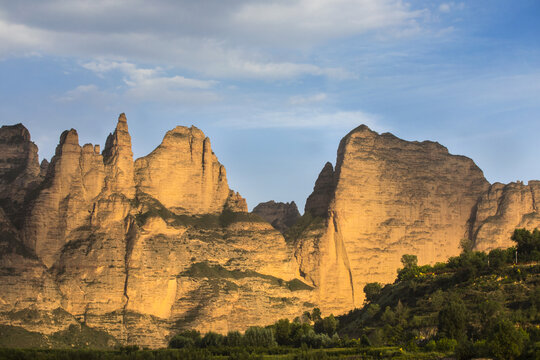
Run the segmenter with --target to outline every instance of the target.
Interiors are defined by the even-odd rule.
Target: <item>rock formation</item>
[[[134,162],[126,117],[121,113],[114,133],[109,135],[102,154],[99,145],[79,145],[78,134],[74,129],[64,132],[51,162],[38,165],[36,148],[23,125],[2,128],[0,138],[5,149],[0,178],[7,199],[0,209],[0,323],[50,333],[81,323],[96,329],[106,331],[124,343],[133,343],[155,347],[164,346],[170,335],[182,328],[219,331],[242,330],[250,324],[265,325],[268,318],[293,317],[312,307],[313,288],[300,281],[295,261],[282,235],[258,217],[248,213],[245,199],[228,187],[225,169],[211,150],[210,141],[198,128],[178,127],[167,133],[162,143],[150,154]],[[13,204],[25,208],[22,229],[17,229],[4,211],[4,204]],[[33,321],[21,320],[20,311],[33,311]]]
[[[515,228],[526,228],[531,230],[535,228],[540,228],[540,214],[538,211],[537,202],[540,197],[540,181],[529,181],[528,185],[524,185],[523,182],[517,182],[504,185],[500,183],[493,183],[487,192],[483,194],[476,207],[476,211],[474,215],[474,221],[472,237],[474,240],[476,250],[483,251],[488,251],[495,248],[504,248],[516,245],[511,240],[511,236]]]
[[[179,127],[168,132],[159,146],[150,154],[134,161],[126,117],[121,113],[114,131],[107,139],[102,153],[99,145],[80,145],[75,129],[63,132],[52,161],[38,163],[37,149],[23,125],[3,126],[0,134],[0,324],[51,334],[81,324],[109,333],[124,344],[136,344],[154,347],[164,346],[168,338],[180,329],[191,328],[224,332],[244,329],[251,325],[264,325],[283,317],[293,318],[318,305],[326,313],[342,313],[362,304],[364,283],[393,281],[403,254],[417,254],[421,263],[433,263],[458,254],[461,238],[474,239],[476,248],[483,250],[510,245],[509,236],[515,227],[533,228],[540,225],[537,203],[540,182],[489,185],[479,168],[469,158],[449,154],[446,148],[434,142],[407,142],[389,134],[378,134],[363,126],[352,131],[340,143],[335,168],[328,162],[320,173],[301,219],[295,205],[271,202],[258,205],[252,214],[247,212],[246,200],[228,186],[226,172],[211,149],[210,141],[198,128]]]
[[[324,222],[318,231],[308,231],[298,242],[296,255],[301,265],[300,270],[319,290],[321,307],[331,311],[338,311],[355,306],[360,306],[363,300],[363,286],[369,282],[389,282],[394,280],[402,254],[417,254],[420,263],[433,263],[458,254],[460,239],[469,236],[471,212],[480,197],[489,186],[480,169],[468,158],[449,154],[446,148],[434,142],[407,142],[387,133],[379,135],[362,125],[348,134],[340,143],[335,170],[328,164],[324,167],[304,210],[314,216],[324,217]]]
[[[272,226],[283,234],[289,228],[300,218],[300,214],[294,201],[288,203],[269,201],[267,202],[258,204],[253,210],[253,212],[265,220],[269,222]]]
[[[150,154],[137,160],[135,164],[137,189],[152,196],[159,201],[166,207],[176,213],[203,214],[221,212],[229,196],[229,190],[227,182],[225,168],[218,161],[211,148],[210,139],[204,135],[202,131],[193,126],[189,128],[178,126],[166,134],[161,144]]]
[[[30,140],[30,134],[26,128],[21,124],[10,126],[1,126],[0,131],[0,203],[6,215],[13,224],[19,227],[22,223],[23,219],[23,206],[28,195],[39,185],[42,180],[38,158],[38,147]]]

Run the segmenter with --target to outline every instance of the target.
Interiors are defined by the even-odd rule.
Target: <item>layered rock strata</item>
[[[300,218],[300,214],[294,201],[290,202],[291,203],[276,202],[272,200],[267,202],[258,204],[253,210],[252,212],[258,215],[272,225],[276,229],[282,233],[284,233]]]

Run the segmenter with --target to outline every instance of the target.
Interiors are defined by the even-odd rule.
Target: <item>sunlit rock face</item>
[[[329,162],[325,165],[306,204],[304,216],[300,218],[295,204],[265,203],[249,214],[245,198],[228,187],[226,172],[211,149],[210,141],[198,128],[177,127],[166,134],[161,144],[150,154],[134,162],[126,116],[121,114],[101,153],[100,145],[80,145],[76,129],[63,132],[52,161],[38,163],[37,149],[23,125],[3,126],[0,131],[0,323],[50,334],[80,323],[107,332],[123,343],[162,348],[176,331],[189,328],[223,333],[256,325],[266,325],[284,316],[291,319],[318,305],[326,313],[342,313],[362,304],[364,283],[393,281],[403,254],[417,254],[421,263],[435,263],[458,253],[461,238],[473,239],[478,250],[510,245],[509,236],[515,227],[533,228],[540,224],[537,207],[540,182],[489,185],[478,168],[466,157],[451,155],[443,146],[432,142],[407,142],[389,134],[378,134],[361,125],[340,142],[335,169]]]
[[[449,154],[446,148],[434,142],[407,142],[387,133],[380,135],[361,125],[342,140],[339,146],[335,171],[327,164],[318,179],[313,193],[306,205],[306,211],[324,218],[324,226],[306,233],[297,246],[297,258],[301,259],[300,271],[318,287],[320,295],[320,304],[325,310],[338,311],[361,305],[363,298],[363,286],[369,282],[390,282],[394,280],[402,254],[417,254],[420,263],[432,263],[444,260],[460,252],[460,240],[469,236],[472,209],[489,186],[480,169],[468,158]]]
[[[488,251],[495,248],[504,248],[516,245],[511,240],[511,236],[516,228],[521,228],[532,229],[540,227],[540,214],[538,211],[538,202],[540,198],[540,181],[529,181],[528,185],[524,185],[523,182],[516,182],[505,185],[500,183],[496,183],[490,186],[489,190],[483,194],[477,206],[474,216],[473,237],[475,245],[475,249],[481,251]]]
[[[294,201],[287,203],[271,201],[258,204],[252,211],[271,224],[276,229],[282,233],[285,233],[288,228],[295,224],[300,217],[300,214]]]
[[[0,168],[0,178],[3,194],[23,209],[24,216],[19,230],[4,210],[4,202],[0,208],[0,323],[24,327],[29,330],[50,334],[78,323],[108,332],[124,343],[158,347],[165,346],[170,335],[184,328],[219,331],[242,330],[254,324],[265,325],[271,319],[296,316],[313,307],[313,288],[300,281],[296,262],[282,235],[260,217],[248,213],[245,199],[228,187],[225,170],[211,149],[209,139],[197,128],[178,127],[167,133],[161,145],[149,155],[134,162],[126,117],[121,113],[114,132],[109,135],[102,154],[99,145],[80,145],[75,129],[62,133],[54,158],[39,165],[36,146],[30,142],[28,131],[21,125],[1,128],[0,145],[5,147]],[[32,320],[23,314],[32,311]]]
[[[179,126],[166,134],[161,144],[150,154],[135,161],[137,189],[150,195],[159,201],[166,207],[177,213],[204,214],[221,212],[229,196],[229,190],[227,182],[225,169],[218,161],[211,148],[210,139],[200,130],[195,127],[190,128]]]

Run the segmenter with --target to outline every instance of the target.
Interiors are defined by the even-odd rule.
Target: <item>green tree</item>
[[[466,339],[467,309],[461,300],[454,299],[449,301],[447,305],[439,312],[438,319],[438,330],[440,336],[458,340]]]
[[[195,330],[186,330],[179,333],[172,338],[169,343],[169,347],[174,348],[183,348],[196,346],[200,346],[201,342],[201,335],[199,331]]]
[[[316,321],[321,319],[321,312],[319,308],[315,308],[312,310],[311,319],[312,321]]]
[[[377,282],[372,282],[374,283],[369,283],[364,286],[363,290],[365,294],[366,301],[368,302],[372,302],[376,300],[380,294],[382,289],[382,285],[381,284]]]
[[[241,333],[237,331],[229,331],[225,339],[225,345],[233,347],[237,347],[241,346],[243,342],[243,338]]]
[[[497,359],[511,360],[516,358],[521,355],[525,347],[528,337],[527,333],[524,330],[516,328],[510,321],[502,319],[496,323],[491,330],[488,340],[488,347],[493,356]]]
[[[254,326],[255,327],[250,327],[245,331],[244,338],[244,344],[248,346],[269,347],[273,347],[277,345],[275,340],[273,331],[269,328],[265,328]]]
[[[329,336],[329,337],[333,336],[336,332],[339,321],[338,321],[332,314],[327,317],[326,317],[315,322],[314,328],[316,333],[321,334],[325,334]]]
[[[464,238],[460,240],[460,248],[461,248],[463,253],[466,253],[472,251],[474,247],[474,242],[472,239]]]
[[[405,269],[409,269],[414,268],[418,266],[418,260],[416,255],[405,254],[403,255],[402,256],[401,261]]]
[[[518,262],[521,260],[526,261],[540,261],[540,231],[536,228],[532,233],[528,230],[524,229],[516,229],[512,235],[511,239],[517,243]]]
[[[404,254],[401,259],[403,265],[403,269],[398,269],[398,280],[403,281],[412,280],[419,277],[420,272],[417,263],[418,265],[417,255]]]
[[[220,334],[213,332],[207,332],[201,341],[201,346],[204,347],[218,347],[223,345],[224,343],[224,336]]]
[[[291,342],[290,336],[291,334],[291,324],[288,319],[280,319],[274,324],[275,338],[276,342],[280,345],[289,345]]]

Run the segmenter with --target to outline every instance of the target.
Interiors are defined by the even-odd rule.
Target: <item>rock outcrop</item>
[[[202,214],[219,213],[223,210],[229,196],[229,190],[224,166],[219,163],[211,148],[210,139],[200,130],[194,126],[190,128],[179,126],[166,134],[161,144],[150,154],[137,160],[135,164],[137,189],[152,196],[163,204],[167,208],[176,213]]]
[[[529,181],[528,185],[524,185],[523,182],[516,182],[505,185],[500,183],[493,183],[487,192],[483,194],[476,207],[476,211],[474,215],[474,224],[472,230],[472,236],[475,245],[475,249],[481,251],[488,251],[495,248],[504,248],[516,245],[511,239],[511,235],[516,228],[526,228],[531,230],[535,228],[540,228],[540,215],[537,202],[540,197],[540,181]]]
[[[134,161],[126,117],[121,113],[114,132],[109,135],[102,153],[99,145],[80,145],[76,130],[64,131],[51,162],[38,163],[37,149],[23,125],[3,126],[0,136],[0,323],[49,334],[83,324],[115,336],[121,343],[161,347],[173,333],[186,328],[224,332],[244,329],[251,325],[264,325],[283,317],[293,318],[318,305],[325,312],[342,313],[362,304],[364,283],[393,281],[403,254],[417,254],[420,263],[435,263],[458,253],[461,238],[474,239],[476,248],[483,250],[510,245],[509,236],[515,227],[533,228],[540,225],[537,203],[540,182],[489,185],[479,168],[469,158],[449,154],[446,148],[434,142],[407,142],[389,134],[378,134],[363,126],[352,131],[340,143],[335,167],[326,163],[305,206],[305,213],[300,219],[296,205],[271,202],[258,205],[252,214],[247,212],[246,200],[228,186],[225,169],[211,149],[210,141],[198,128],[177,127],[166,134],[161,144],[150,154]]]
[[[300,214],[294,201],[290,202],[291,203],[276,202],[272,200],[267,202],[258,204],[253,210],[252,212],[258,215],[272,225],[272,226],[283,234],[300,218]]]
[[[25,207],[22,229],[17,229],[7,214],[0,207],[0,323],[49,334],[79,324],[106,331],[121,342],[156,347],[164,346],[171,334],[184,328],[221,331],[242,330],[253,324],[265,325],[268,318],[293,317],[312,306],[313,289],[302,282],[292,254],[282,235],[255,215],[247,213],[246,200],[228,187],[225,170],[211,149],[209,139],[197,128],[178,127],[167,133],[161,145],[149,155],[134,162],[126,117],[121,113],[114,133],[109,135],[102,154],[99,145],[79,145],[78,135],[75,129],[64,132],[51,162],[37,163],[37,150],[23,126],[3,127],[5,152],[4,171],[0,175],[6,196],[10,200],[11,186],[22,187],[13,192],[13,202]],[[33,321],[25,321],[20,311],[32,311]]]
[[[317,232],[309,231],[299,240],[296,256],[301,264],[300,270],[319,289],[321,306],[328,311],[342,311],[353,306],[360,306],[363,300],[363,286],[369,282],[389,282],[394,280],[402,254],[417,254],[420,263],[433,263],[458,254],[461,239],[469,236],[472,209],[489,185],[480,169],[468,158],[449,154],[446,148],[434,142],[407,142],[387,133],[379,135],[364,125],[350,132],[341,142],[338,151],[335,172],[328,163],[324,168],[306,205],[306,211],[314,216],[324,217],[323,224]]]
[[[40,166],[38,160],[38,148],[31,140],[29,131],[21,124],[10,126],[1,126],[0,132],[0,205],[11,222],[19,228],[23,220],[23,207],[26,199],[42,180],[40,173]]]

